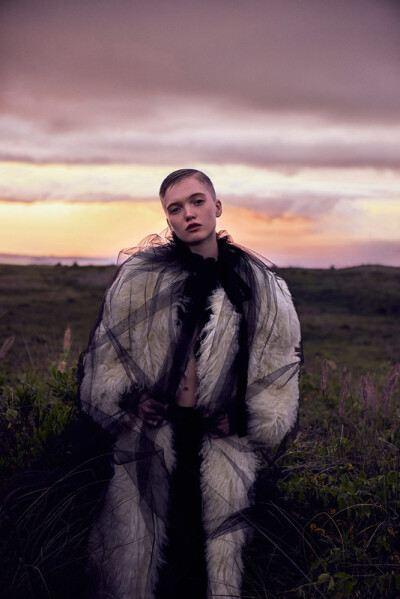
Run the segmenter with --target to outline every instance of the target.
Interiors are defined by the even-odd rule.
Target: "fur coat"
[[[183,264],[165,261],[161,250],[153,249],[134,254],[121,268],[106,294],[98,322],[83,360],[83,376],[80,386],[82,408],[115,436],[114,474],[109,484],[101,510],[92,529],[90,547],[92,565],[97,568],[100,584],[97,596],[118,599],[153,599],[164,549],[168,541],[166,531],[170,477],[175,463],[173,432],[169,421],[157,428],[146,426],[123,399],[148,391],[157,396],[157,381],[164,381],[173,342],[179,337],[182,312],[189,309],[183,285],[190,274]],[[208,582],[208,598],[239,597],[243,570],[241,554],[248,528],[245,515],[241,525],[229,525],[237,515],[243,515],[251,503],[251,492],[259,465],[256,448],[277,445],[297,420],[300,331],[297,315],[285,283],[258,260],[241,250],[252,278],[254,328],[248,350],[247,391],[245,396],[247,415],[247,434],[240,437],[236,434],[222,438],[204,437],[202,447],[201,484]],[[227,384],[220,373],[228,373],[237,353],[240,321],[247,313],[240,314],[227,296],[225,288],[217,283],[207,299],[208,318],[199,336],[200,345],[196,360],[198,385],[195,409],[209,414],[216,410],[217,388]]]

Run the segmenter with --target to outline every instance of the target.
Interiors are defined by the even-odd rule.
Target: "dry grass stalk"
[[[67,365],[67,360],[69,352],[71,345],[72,336],[70,327],[67,327],[64,333],[63,342],[63,352],[61,356],[60,360],[57,366],[57,371],[61,372],[65,372]]]
[[[6,355],[15,341],[15,336],[11,336],[5,340],[2,345],[0,349],[0,360],[4,359]]]
[[[369,403],[368,398],[368,372],[367,375],[365,375],[361,376],[361,390],[363,405],[364,413],[366,413],[367,412]]]
[[[349,386],[350,373],[346,370],[344,370],[342,380],[339,408],[339,417],[342,421],[344,414],[344,409],[345,401],[347,394],[347,393]]]
[[[372,414],[374,418],[376,418],[378,414],[378,407],[379,409],[377,391],[376,383],[375,385],[370,377],[369,380],[369,399],[370,405],[372,409]]]
[[[57,371],[61,372],[65,372],[65,370],[67,366],[67,362],[65,360],[61,360],[58,364],[57,367]]]
[[[373,381],[369,372],[361,377],[361,388],[363,404],[364,414],[371,408],[372,415],[376,418],[378,411],[377,390],[376,386]]]
[[[388,375],[385,386],[382,393],[382,398],[383,414],[385,418],[388,418],[389,414],[391,399],[394,391],[399,381],[400,371],[400,364],[395,364],[391,370]]]
[[[64,352],[68,352],[70,350],[72,337],[70,327],[67,327],[64,333],[63,344],[63,348]]]
[[[327,362],[325,359],[322,364],[321,371],[321,388],[322,396],[324,397],[326,391],[327,381]]]

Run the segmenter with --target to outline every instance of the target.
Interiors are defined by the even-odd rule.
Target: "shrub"
[[[248,568],[251,581],[247,588],[248,596],[261,598],[316,597],[376,599],[400,597],[400,543],[399,520],[400,496],[400,443],[399,416],[395,405],[398,401],[398,366],[392,367],[387,375],[376,377],[365,375],[359,385],[351,384],[351,375],[325,363],[319,382],[317,373],[306,375],[303,380],[303,389],[308,395],[303,407],[303,429],[278,461],[280,476],[276,478],[276,489],[271,493],[271,486],[259,489],[259,498],[263,503],[256,516],[257,534],[250,553]],[[331,405],[334,396],[336,409],[332,410]]]

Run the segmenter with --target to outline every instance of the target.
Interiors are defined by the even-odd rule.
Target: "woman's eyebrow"
[[[197,192],[195,193],[191,195],[190,195],[188,199],[193,199],[197,197],[205,197],[205,194],[201,192]]]
[[[197,192],[193,194],[192,194],[186,198],[184,198],[181,200],[176,200],[167,205],[167,210],[171,207],[182,204],[185,200],[190,200],[194,199],[198,197],[205,198],[205,194],[204,194],[201,192]]]

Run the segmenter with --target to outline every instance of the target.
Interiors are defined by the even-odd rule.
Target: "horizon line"
[[[0,253],[0,265],[30,266],[40,265],[47,266],[55,266],[59,265],[64,266],[112,266],[117,267],[117,258],[105,257],[71,256],[56,256],[52,255],[42,256],[34,256],[25,254],[5,253]],[[371,267],[400,268],[400,264],[396,266],[380,263],[358,263],[349,265],[337,266],[333,264],[326,266],[283,265],[274,264],[278,269],[293,268],[297,268],[311,270],[338,270],[363,267]]]

